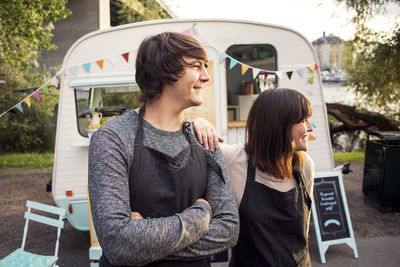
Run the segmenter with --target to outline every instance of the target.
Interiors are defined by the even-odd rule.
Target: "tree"
[[[38,58],[42,49],[52,49],[57,48],[51,42],[53,25],[55,21],[66,17],[69,13],[65,0],[0,0],[0,79],[6,82],[0,84],[0,111],[3,112],[23,99],[28,94],[15,93],[15,89],[32,88],[40,86],[51,77],[48,70],[39,68]],[[9,112],[0,119],[0,151],[44,151],[52,149],[54,137],[54,107],[57,102],[55,97],[40,96],[42,101],[33,104],[30,109],[25,108],[25,113],[15,115]],[[45,89],[41,92],[52,92]]]
[[[346,6],[354,10],[355,14],[352,20],[356,27],[355,37],[351,42],[356,52],[356,56],[353,60],[349,60],[346,65],[347,77],[346,84],[353,88],[360,100],[358,106],[365,108],[371,108],[399,121],[400,116],[399,112],[400,90],[400,77],[397,72],[400,67],[400,28],[398,24],[388,32],[384,33],[376,32],[367,27],[368,21],[375,16],[384,12],[386,4],[391,4],[400,5],[400,0],[336,0],[339,2],[344,2]]]
[[[124,24],[136,22],[140,21],[160,19],[166,19],[171,18],[169,14],[154,0],[110,0],[111,20],[111,26],[116,26]]]

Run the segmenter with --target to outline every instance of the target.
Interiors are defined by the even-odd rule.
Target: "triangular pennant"
[[[321,104],[323,103],[319,101],[314,99],[315,98],[311,98],[310,101],[313,108],[319,106],[323,105]]]
[[[38,100],[36,101],[40,101],[39,92],[37,91],[36,90],[33,94],[33,96]]]
[[[316,137],[310,134],[309,136],[309,140],[312,141],[318,139]]]
[[[29,108],[31,105],[30,97],[29,97],[24,100],[24,101]]]
[[[319,69],[319,65],[317,64],[315,64],[315,70],[318,70]]]
[[[16,108],[22,113],[23,113],[23,109],[21,103],[19,103],[15,105]]]
[[[306,93],[311,96],[313,95],[313,88],[309,88],[305,89]]]
[[[293,71],[289,71],[288,73],[287,71],[287,75],[289,79],[290,81],[293,73]]]
[[[90,73],[90,69],[91,63],[86,63],[84,64],[83,65],[83,66],[87,73]]]
[[[242,65],[242,75],[244,75],[248,69],[249,67],[245,65]]]
[[[253,75],[253,79],[256,79],[257,75],[259,74],[261,70],[256,68],[252,68]]]
[[[275,72],[275,74],[279,77],[277,78],[282,79],[282,72],[278,71]]]
[[[117,57],[113,56],[115,57],[110,57],[109,59],[113,66],[116,66]]]
[[[123,58],[127,61],[125,62],[129,62],[129,52],[125,52],[127,53],[122,54]]]
[[[308,69],[312,72],[314,73],[315,71],[315,64],[308,66]]]
[[[191,31],[191,28],[189,28],[183,31],[181,32],[184,34],[190,35]]]
[[[53,76],[50,80],[50,83],[56,87],[58,87],[58,81],[57,76]]]
[[[17,115],[17,113],[15,109],[15,108],[12,109],[8,111],[12,113],[16,115]]]
[[[310,83],[314,83],[314,76],[310,77],[309,76],[308,80]]]
[[[304,69],[305,68],[300,68],[302,69],[298,69],[297,72],[301,78],[303,77]]]
[[[238,62],[235,60],[231,58],[230,59],[230,65],[229,69],[232,69]]]
[[[264,79],[266,80],[268,76],[270,73],[271,72],[266,72],[265,70],[264,75]]]
[[[103,69],[103,67],[104,59],[96,61],[97,65],[99,66],[102,71]]]
[[[221,54],[220,52],[219,61],[221,62],[226,59],[224,58],[227,58],[227,55],[226,54],[222,52]]]
[[[69,69],[70,73],[74,76],[77,74],[78,68],[77,66],[73,66],[69,67]]]
[[[311,124],[313,128],[314,129],[318,127],[313,123],[311,121]]]

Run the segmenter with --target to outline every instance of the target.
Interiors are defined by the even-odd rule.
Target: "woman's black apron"
[[[232,256],[229,267],[285,266],[283,267],[296,266],[311,266],[308,248],[307,224],[309,219],[311,203],[311,199],[306,189],[303,175],[299,172],[294,172],[294,177],[297,183],[297,187],[285,193],[278,191],[255,181],[255,168],[250,164],[251,160],[249,160],[245,190],[239,209],[240,221],[240,230],[238,244],[232,249]]]
[[[195,141],[193,136],[190,132],[190,124],[185,121],[183,129],[184,134],[190,145],[173,158],[169,156],[151,148],[144,146],[143,141],[143,123],[144,105],[139,112],[140,121],[135,139],[133,162],[130,169],[129,179],[130,199],[131,210],[138,212],[145,218],[154,218],[167,217],[180,212],[194,204],[199,197],[204,199],[208,176],[208,167],[210,167],[222,177],[221,169],[212,157]],[[182,266],[195,267],[211,267],[209,258],[190,261],[166,260],[161,260],[144,266],[159,267],[178,267]],[[103,254],[100,260],[100,266],[116,266],[109,263]]]

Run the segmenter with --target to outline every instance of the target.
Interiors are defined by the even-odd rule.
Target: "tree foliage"
[[[169,14],[154,0],[110,0],[111,20],[111,26],[116,26],[124,24],[136,22],[140,21],[160,19],[166,19],[171,18]]]
[[[368,22],[374,17],[384,12],[387,4],[391,4],[400,5],[400,0],[336,0],[339,2],[344,2],[347,6],[355,11],[355,15],[352,20],[355,25],[356,29],[355,37],[351,42],[354,47],[356,52],[355,57],[346,63],[347,77],[347,84],[353,88],[360,99],[359,106],[366,108],[372,108],[389,116],[395,119],[399,119],[399,110],[398,103],[400,100],[400,77],[397,72],[400,66],[400,28],[398,24],[393,28],[384,33],[374,31],[368,27]]]
[[[57,48],[51,42],[53,25],[55,21],[65,18],[69,13],[65,0],[0,0],[0,80],[4,81],[0,86],[0,109],[1,113],[25,98],[30,91],[23,93],[17,93],[15,89],[37,88],[50,78],[50,71],[39,68],[38,59],[41,50],[47,50]],[[32,104],[29,109],[24,103],[24,113],[13,114],[9,112],[0,118],[0,151],[42,151],[51,150],[54,145],[54,107],[58,101],[57,97],[41,95],[41,101],[37,102],[32,98]],[[47,88],[40,91],[46,93]]]

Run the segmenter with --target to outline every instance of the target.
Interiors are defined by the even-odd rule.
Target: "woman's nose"
[[[311,123],[308,119],[306,122],[307,130],[307,132],[312,132],[313,130],[313,128]]]

